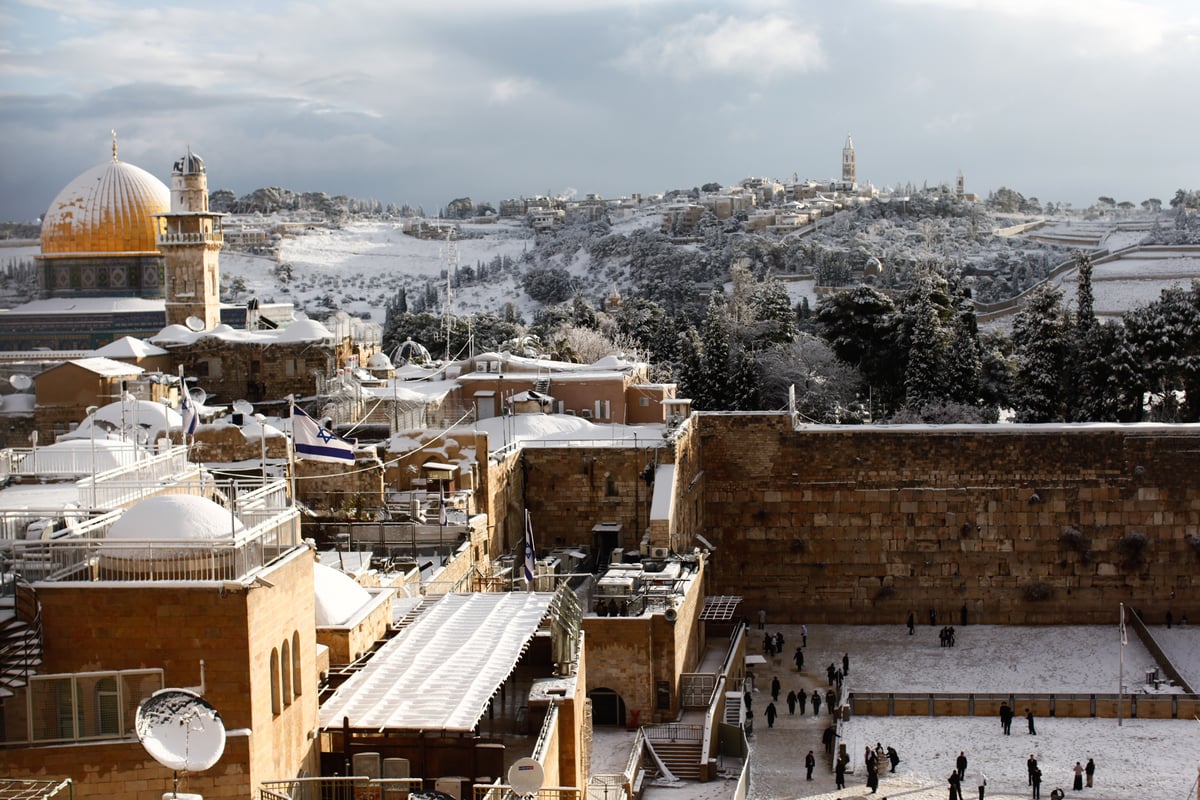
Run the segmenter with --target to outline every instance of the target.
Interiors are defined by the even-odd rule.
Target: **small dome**
[[[351,577],[333,568],[318,563],[314,565],[314,593],[316,620],[317,626],[324,627],[342,625],[371,600],[371,595]]]
[[[41,248],[43,256],[95,254],[157,253],[157,221],[153,216],[170,211],[170,192],[165,184],[141,168],[118,161],[112,161],[84,172],[64,188],[52,202],[44,217],[41,235]]]
[[[229,510],[206,498],[192,495],[162,495],[143,500],[126,511],[110,528],[106,538],[110,540],[164,540],[197,541],[225,539],[233,537],[243,529],[241,522],[231,515]]]
[[[367,362],[367,368],[373,370],[389,370],[395,368],[388,356],[381,352],[377,352],[368,357]]]
[[[185,175],[202,174],[206,172],[205,166],[201,157],[190,150],[175,161],[172,172],[176,175]]]

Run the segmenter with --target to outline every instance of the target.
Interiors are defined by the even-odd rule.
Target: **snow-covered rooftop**
[[[131,337],[125,336],[98,349],[94,352],[94,356],[112,359],[131,358],[140,358],[159,355],[165,355],[168,351],[142,340]]]
[[[446,595],[377,652],[367,665],[339,688],[320,710],[321,727],[339,727],[347,717],[351,728],[381,730],[406,730],[429,729],[467,731],[474,729],[492,697],[513,670],[549,609],[553,593],[481,593]]]

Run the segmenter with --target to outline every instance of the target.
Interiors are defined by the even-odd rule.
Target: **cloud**
[[[714,13],[705,13],[646,38],[627,49],[616,61],[618,66],[635,72],[667,75],[678,80],[687,80],[712,75],[742,77],[757,81],[769,81],[783,75],[804,73],[825,67],[826,60],[817,33],[803,27],[795,20],[779,14],[772,14],[753,19],[721,17]]]
[[[535,83],[527,79],[510,77],[496,80],[490,83],[488,97],[490,103],[497,104],[506,104],[530,93],[534,89]]]
[[[1174,0],[1151,2],[1144,0],[887,0],[894,5],[935,7],[953,11],[992,15],[1038,26],[1048,26],[1062,29],[1062,47],[1077,54],[1098,56],[1111,52],[1146,54],[1159,50],[1172,40],[1193,41],[1200,25],[1191,4],[1177,4]],[[1189,18],[1183,15],[1185,9],[1193,12]],[[1169,7],[1175,5],[1177,10],[1173,12]]]

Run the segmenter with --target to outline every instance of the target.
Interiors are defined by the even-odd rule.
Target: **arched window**
[[[282,702],[285,707],[290,706],[292,701],[292,660],[289,640],[285,639],[282,644],[281,651]]]
[[[279,654],[277,648],[272,648],[270,659],[271,681],[271,695],[272,715],[278,715],[281,711],[280,686],[280,667]]]
[[[299,697],[302,693],[302,680],[300,650],[300,643],[298,631],[294,631],[292,638],[292,689],[295,697]]]

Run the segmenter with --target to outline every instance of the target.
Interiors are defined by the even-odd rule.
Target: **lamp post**
[[[96,464],[95,435],[95,420],[94,416],[99,406],[92,405],[87,407],[86,412],[88,414],[89,422],[90,455],[92,480],[91,481],[91,504],[93,511],[96,507],[97,498],[96,481]]]

